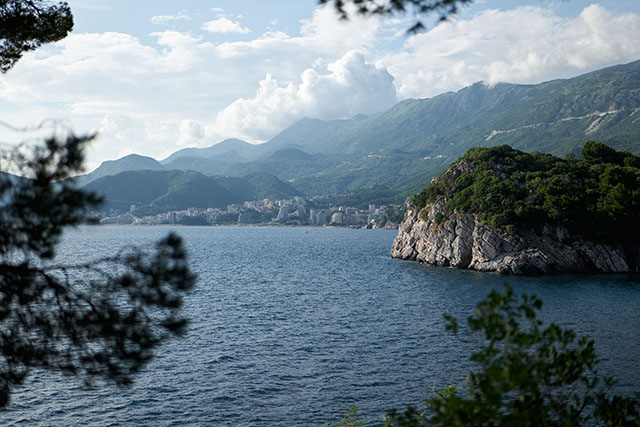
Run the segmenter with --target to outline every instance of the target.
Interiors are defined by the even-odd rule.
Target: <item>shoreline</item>
[[[219,224],[197,225],[173,224],[101,224],[83,223],[78,226],[99,227],[158,227],[162,226],[181,227],[206,227],[204,228],[213,227],[218,228],[222,227],[235,228],[245,227],[250,228],[298,228],[321,229],[343,229],[366,230],[376,230],[397,231],[398,227],[394,228],[371,228],[351,226],[325,225],[321,226],[315,225],[302,225],[280,224],[273,224],[269,223],[265,224]]]

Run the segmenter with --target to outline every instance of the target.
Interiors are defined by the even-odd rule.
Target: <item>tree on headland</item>
[[[616,244],[625,244],[632,252],[640,237],[640,157],[628,152],[615,150],[601,143],[589,141],[584,144],[580,158],[561,159],[550,154],[521,152],[506,145],[491,147],[476,147],[469,150],[459,161],[469,166],[473,171],[459,175],[445,172],[434,182],[410,199],[418,211],[437,200],[446,200],[445,218],[456,213],[479,215],[490,227],[508,229],[539,229],[545,224],[555,224],[563,226],[576,235],[587,236],[592,240]]]
[[[81,223],[87,211],[101,202],[96,195],[77,189],[69,179],[83,170],[84,147],[94,136],[53,136],[32,147],[20,146],[0,153],[0,294],[0,408],[8,406],[12,391],[23,383],[34,370],[49,370],[80,377],[89,385],[99,378],[120,385],[129,385],[134,375],[150,361],[157,346],[167,339],[184,333],[188,321],[181,313],[183,295],[194,286],[195,277],[190,271],[181,240],[172,233],[157,243],[154,250],[125,249],[113,256],[78,264],[57,264],[55,258],[57,245],[65,228]],[[65,2],[50,7],[43,1],[0,0],[0,64],[2,72],[7,72],[26,51],[37,48],[40,44],[61,39],[73,26],[72,14]]]

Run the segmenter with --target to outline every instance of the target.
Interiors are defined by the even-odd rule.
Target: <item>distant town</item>
[[[269,225],[316,226],[332,226],[373,229],[379,228],[396,229],[403,216],[403,208],[398,205],[376,206],[371,203],[366,210],[345,206],[330,206],[321,196],[308,199],[301,197],[295,197],[289,200],[280,200],[274,201],[267,199],[256,201],[247,201],[242,204],[232,204],[222,208],[189,208],[181,210],[169,210],[162,212],[153,212],[153,207],[132,205],[127,213],[112,210],[108,212],[92,212],[90,216],[93,223],[107,224],[152,225],[170,224],[187,225],[248,225],[252,224]]]

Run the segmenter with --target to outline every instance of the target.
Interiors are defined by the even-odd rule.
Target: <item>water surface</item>
[[[331,425],[339,420],[344,410],[355,404],[367,421],[378,421],[391,408],[421,403],[433,389],[462,383],[471,365],[466,358],[477,343],[468,337],[454,337],[444,332],[443,312],[466,318],[491,289],[500,289],[506,279],[518,293],[535,293],[544,300],[544,320],[556,321],[595,338],[602,365],[601,372],[622,379],[617,391],[625,393],[640,392],[640,282],[631,276],[567,276],[519,278],[422,265],[390,259],[389,252],[395,231],[312,228],[210,227],[131,227],[103,226],[79,228],[68,233],[60,247],[61,260],[91,259],[116,252],[123,244],[150,245],[172,229],[184,237],[199,283],[184,305],[192,324],[187,336],[164,345],[129,390],[107,386],[87,390],[76,380],[47,373],[35,373],[25,387],[14,394],[11,409],[0,413],[1,425],[131,425],[142,426],[207,425],[260,426]]]

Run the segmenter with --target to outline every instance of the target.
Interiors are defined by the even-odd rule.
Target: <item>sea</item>
[[[391,409],[413,405],[423,409],[424,401],[436,390],[450,385],[463,386],[468,372],[476,368],[468,356],[482,344],[480,339],[463,331],[456,336],[445,331],[444,313],[455,315],[462,323],[491,290],[501,290],[506,281],[518,294],[535,294],[544,301],[540,316],[545,323],[555,322],[593,338],[601,361],[598,374],[619,378],[615,391],[628,396],[640,392],[640,277],[631,275],[576,275],[517,277],[432,266],[392,259],[389,253],[396,231],[329,228],[116,226],[86,226],[66,231],[58,249],[58,261],[75,263],[114,254],[124,246],[149,247],[173,230],[184,239],[192,268],[198,275],[197,287],[186,296],[184,309],[191,322],[187,335],[165,343],[128,389],[102,383],[88,388],[78,379],[50,372],[34,371],[24,386],[14,391],[10,407],[0,412],[0,426],[332,426],[339,421],[347,409],[355,405],[361,419],[373,426]]]

